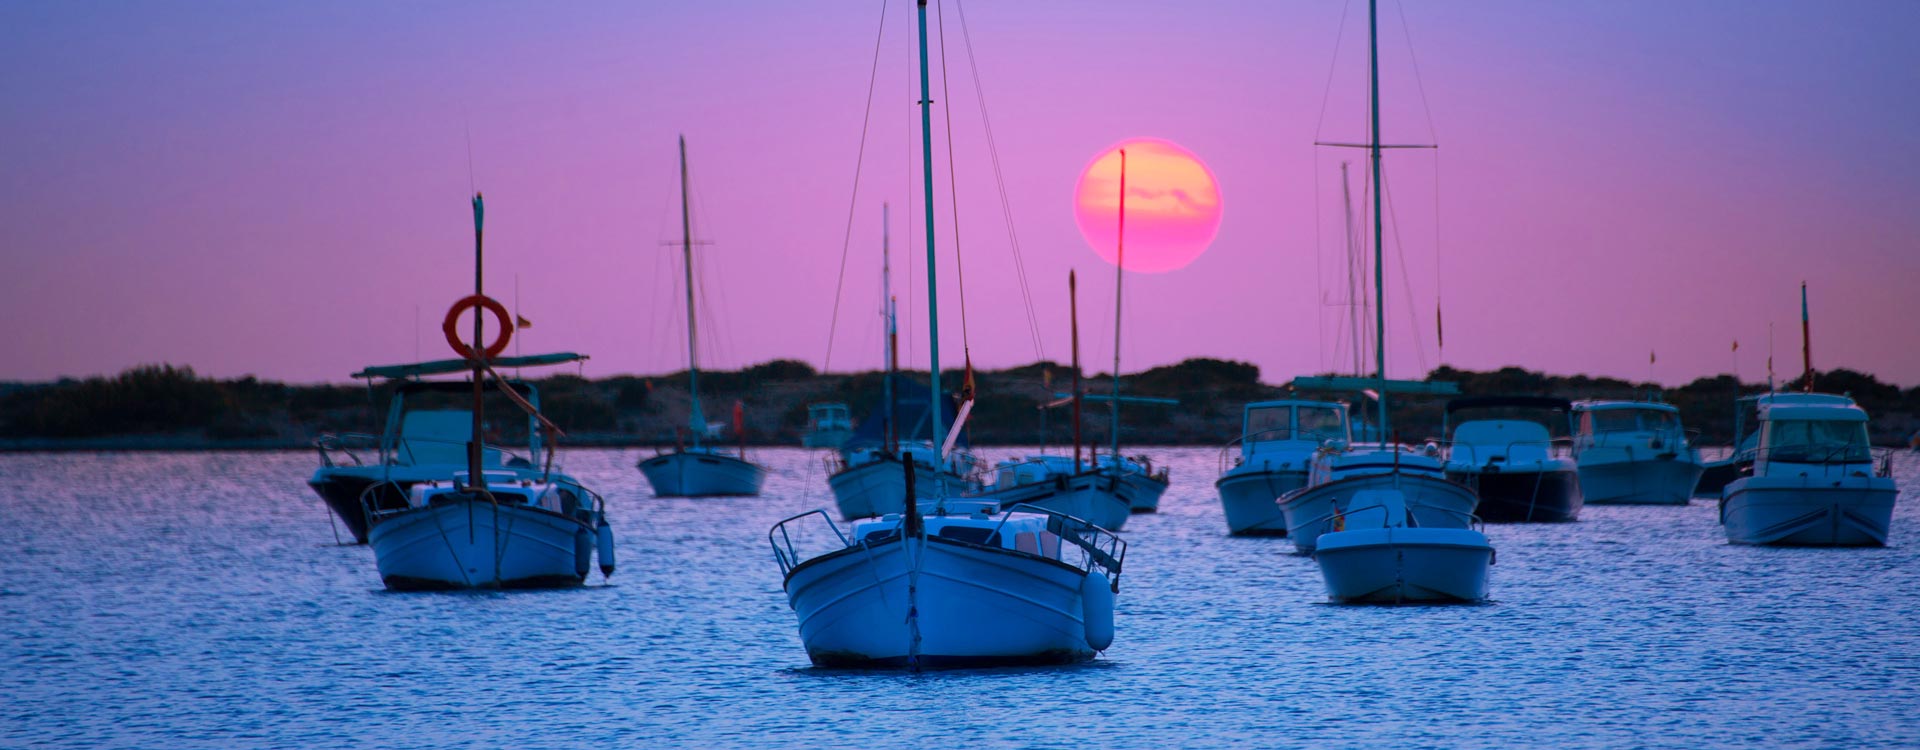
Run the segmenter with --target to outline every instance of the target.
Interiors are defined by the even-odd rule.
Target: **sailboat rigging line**
[[[1316,124],[1314,141],[1319,142],[1330,97],[1330,93],[1337,69],[1338,55],[1344,36],[1344,26],[1352,0],[1343,3],[1336,35],[1336,44],[1330,60],[1328,74],[1323,92],[1322,102]]]
[[[824,373],[829,371],[840,304],[846,276],[846,270],[858,199],[858,190],[864,157],[864,152],[871,116],[873,95],[877,78],[877,72],[884,29],[887,2],[883,0],[874,48],[868,88],[863,109],[862,131],[858,146],[842,251],[830,319],[828,342],[820,371]]]
[[[943,3],[936,3],[936,27],[940,42],[940,70],[943,102],[942,107],[948,156],[949,194],[952,211],[951,223],[954,236],[954,253],[956,260],[956,289],[958,298],[962,334],[963,356],[970,365],[970,345],[968,335],[968,322],[961,243],[961,226],[957,198],[957,162],[954,157],[953,132],[951,121],[951,97],[949,88],[944,33],[944,22]],[[940,435],[933,435],[934,439],[939,439]]]
[[[1410,25],[1407,21],[1403,2],[1396,2],[1396,7],[1399,11],[1401,23],[1417,87],[1429,127],[1429,138],[1434,144],[1438,142],[1437,131],[1435,127],[1430,105],[1427,98],[1410,32]]]
[[[1324,317],[1327,303],[1323,265],[1324,245],[1322,235],[1322,222],[1319,176],[1319,148],[1311,148],[1313,163],[1312,173],[1313,179],[1314,242],[1316,266],[1316,294],[1318,301],[1316,312],[1317,351],[1319,355],[1319,370],[1326,371],[1327,356]]]
[[[1421,329],[1418,321],[1408,274],[1406,268],[1405,256],[1406,252],[1390,190],[1385,190],[1383,185],[1383,196],[1386,200],[1387,210],[1394,231],[1399,269],[1408,303],[1407,310],[1411,333],[1416,345],[1416,352],[1422,373],[1428,370],[1424,349],[1423,338],[1420,334]]]
[[[1042,361],[1046,360],[1042,335],[1035,310],[1015,224],[997,149],[997,144],[988,113],[988,108],[969,34],[962,1],[954,0],[963,36],[963,42],[974,86],[984,132],[1015,268],[1015,274],[1026,310],[1029,327],[1037,358]]]

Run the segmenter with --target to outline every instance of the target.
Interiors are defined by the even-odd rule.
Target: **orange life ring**
[[[494,315],[499,325],[499,335],[480,355],[487,359],[495,358],[505,351],[513,330],[513,322],[506,308],[499,302],[483,295],[475,294],[462,298],[451,307],[443,322],[443,333],[446,340],[455,353],[464,359],[475,359],[476,355],[469,344],[463,340],[456,329],[461,314],[471,308],[483,308]]]

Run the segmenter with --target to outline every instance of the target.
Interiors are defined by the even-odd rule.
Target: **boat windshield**
[[[1762,442],[1767,448],[1767,460],[1813,463],[1850,462],[1856,463],[1872,461],[1865,422],[1826,420],[1776,420],[1766,422]]]
[[[1301,406],[1298,411],[1298,428],[1299,438],[1323,441],[1328,440],[1348,440],[1344,409],[1336,407],[1315,407]]]
[[[1595,434],[1614,432],[1662,432],[1675,430],[1678,424],[1677,415],[1665,411],[1646,409],[1605,409],[1588,412],[1582,417],[1587,432]]]
[[[1244,432],[1247,441],[1276,441],[1292,439],[1291,406],[1270,406],[1250,409],[1247,414]]]

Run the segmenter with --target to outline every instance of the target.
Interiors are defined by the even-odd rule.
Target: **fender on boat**
[[[603,515],[599,520],[595,533],[598,545],[598,558],[603,578],[610,577],[616,569],[613,531]]]
[[[1084,631],[1088,645],[1097,651],[1103,651],[1111,645],[1115,637],[1114,618],[1114,593],[1106,576],[1096,571],[1089,571],[1085,576],[1081,585]]]
[[[583,527],[576,530],[575,539],[575,570],[577,575],[584,579],[591,570],[593,547],[592,533]]]

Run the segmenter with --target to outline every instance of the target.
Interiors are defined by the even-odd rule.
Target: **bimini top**
[[[1642,401],[1626,401],[1587,400],[1572,402],[1572,411],[1577,412],[1586,412],[1624,410],[1640,410],[1657,411],[1678,414],[1679,410],[1672,404]]]
[[[465,359],[447,359],[418,363],[367,367],[349,376],[356,379],[367,378],[405,379],[433,375],[471,372],[473,364]],[[494,368],[556,365],[587,360],[589,356],[568,352],[517,357],[502,357],[489,360]]]
[[[1346,405],[1338,402],[1304,399],[1282,399],[1267,401],[1251,402],[1245,405],[1243,411],[1250,411],[1261,408],[1299,406],[1346,409]]]
[[[1517,407],[1551,409],[1566,411],[1572,409],[1572,404],[1568,399],[1556,397],[1532,396],[1476,396],[1453,399],[1448,402],[1445,409],[1447,413],[1470,409],[1501,407]]]

